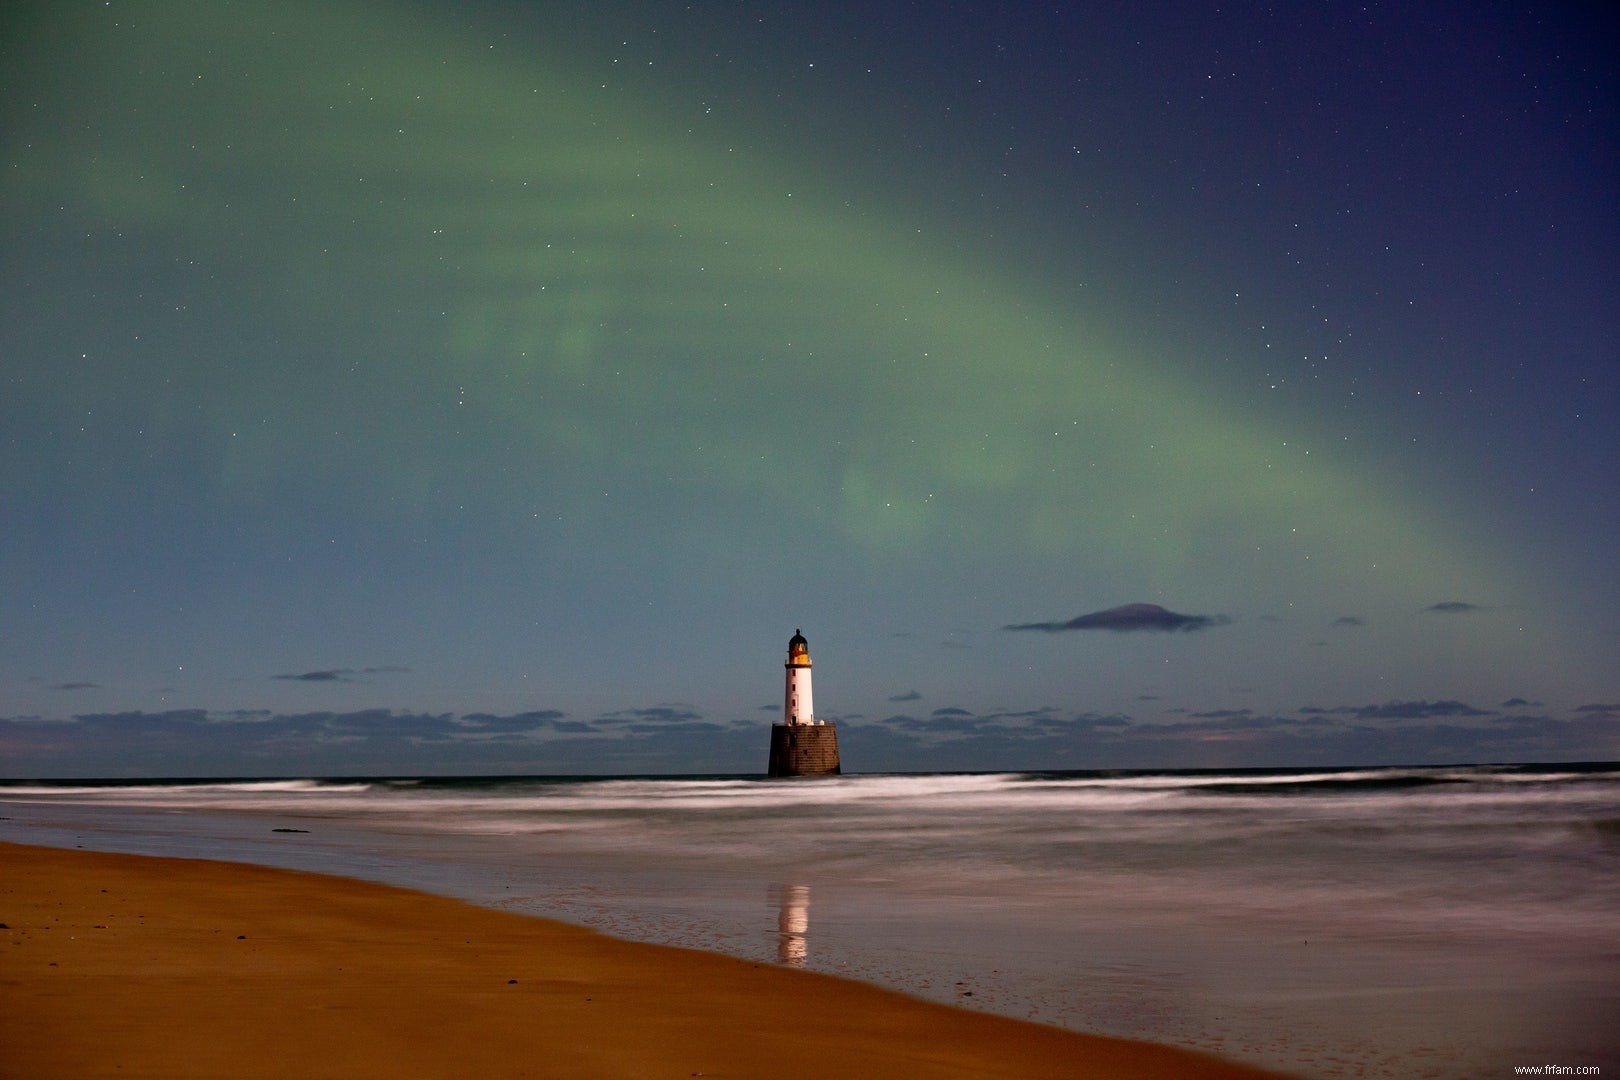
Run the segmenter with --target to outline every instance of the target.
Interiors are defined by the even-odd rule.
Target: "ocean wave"
[[[375,787],[374,783],[353,781],[342,782],[319,779],[269,779],[265,780],[174,780],[144,781],[0,782],[0,799],[73,799],[87,801],[137,802],[148,799],[216,798],[248,795],[354,793],[368,792]]]
[[[0,782],[0,800],[164,808],[191,806],[247,812],[287,812],[371,819],[412,819],[428,830],[536,832],[582,827],[589,822],[711,821],[717,828],[734,822],[815,820],[838,831],[899,821],[911,828],[973,831],[1056,827],[1129,829],[1138,836],[1159,827],[1193,828],[1210,814],[1212,827],[1261,828],[1285,805],[1291,818],[1363,823],[1391,814],[1459,815],[1579,806],[1613,799],[1620,775],[1611,765],[1599,768],[1511,766],[1171,772],[861,774],[807,781],[769,781],[756,777],[437,777],[49,782]]]

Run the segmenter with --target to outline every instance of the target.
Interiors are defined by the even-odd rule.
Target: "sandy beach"
[[[859,983],[701,952],[620,941],[581,927],[485,909],[437,896],[358,881],[230,863],[155,858],[0,844],[0,999],[0,1073],[7,1077],[430,1076],[637,1077],[1256,1077],[1270,1074],[1170,1047],[1097,1037],[930,1003]]]

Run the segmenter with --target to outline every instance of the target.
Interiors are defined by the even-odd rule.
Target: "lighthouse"
[[[768,776],[777,777],[839,774],[841,770],[837,738],[836,725],[815,718],[812,685],[812,665],[806,638],[797,630],[789,642],[786,662],[783,719],[772,727],[768,772]]]

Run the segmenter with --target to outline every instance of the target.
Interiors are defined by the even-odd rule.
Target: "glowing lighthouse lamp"
[[[812,667],[807,641],[798,630],[789,643],[786,665],[783,721],[772,726],[768,775],[774,777],[840,774],[841,770],[837,738],[836,725],[814,718]]]

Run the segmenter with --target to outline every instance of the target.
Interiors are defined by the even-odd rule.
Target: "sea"
[[[832,973],[940,1001],[1088,1032],[1178,1044],[1311,1077],[1506,1077],[1536,1065],[1620,1075],[1620,763],[1310,770],[1043,772],[847,776],[782,780],[754,776],[450,777],[0,781],[0,840],[73,848],[233,860],[376,880],[597,928],[608,934]]]

